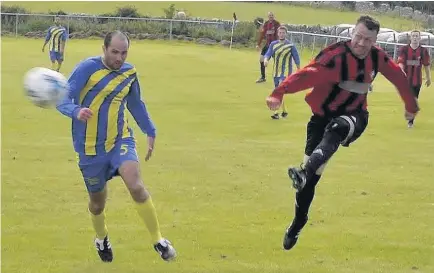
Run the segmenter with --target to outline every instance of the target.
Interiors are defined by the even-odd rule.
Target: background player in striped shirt
[[[277,40],[277,31],[280,25],[280,23],[279,22],[275,20],[274,15],[272,12],[268,12],[268,21],[266,21],[260,29],[259,33],[258,42],[256,47],[258,50],[261,46],[263,40],[265,37],[265,44],[262,48],[260,55],[260,67],[261,77],[255,82],[257,83],[261,83],[266,81],[265,67],[264,62],[264,56],[267,51],[269,46],[272,41]]]
[[[292,74],[292,61],[293,59],[297,67],[297,70],[300,69],[300,59],[296,47],[287,38],[287,28],[281,25],[278,29],[278,40],[272,42],[269,47],[264,57],[264,64],[266,68],[271,57],[274,57],[273,73],[274,82],[275,88],[284,80],[286,76]],[[288,114],[284,101],[282,101],[281,107],[282,111],[281,115],[284,119]],[[279,119],[279,115],[277,109],[271,117],[273,119]]]
[[[382,74],[392,83],[396,86],[405,105],[405,116],[408,121],[413,118],[419,110],[417,102],[410,89],[405,75],[396,63],[380,48],[375,46],[380,25],[377,21],[369,16],[363,16],[358,19],[350,41],[344,41],[336,43],[322,50],[311,63],[285,79],[272,93],[267,99],[268,107],[272,110],[278,109],[285,93],[293,93],[313,87],[307,94],[305,99],[313,113],[307,127],[307,137],[303,165],[300,169],[289,167],[288,174],[296,191],[295,217],[285,233],[283,244],[284,249],[289,250],[296,244],[300,232],[308,220],[308,211],[314,197],[315,188],[320,179],[326,164],[341,145],[347,147],[361,136],[368,124],[367,97],[368,91],[378,72]]]
[[[103,57],[91,57],[79,63],[68,80],[70,87],[69,96],[56,107],[59,111],[72,119],[72,133],[74,148],[78,155],[78,164],[83,176],[89,195],[89,210],[96,236],[95,245],[102,261],[111,262],[113,258],[112,248],[109,241],[104,212],[107,195],[107,182],[115,176],[120,175],[128,189],[136,205],[137,210],[150,233],[155,250],[160,254],[161,258],[167,261],[173,259],[176,255],[175,251],[170,242],[162,237],[156,212],[153,202],[140,177],[140,168],[133,131],[129,126],[127,119],[127,109],[131,113],[140,128],[148,137],[148,151],[144,161],[149,160],[153,152],[156,133],[154,125],[150,118],[146,107],[141,98],[141,93],[137,73],[135,67],[125,62],[128,52],[130,43],[126,35],[118,31],[107,34],[104,40],[103,51]]]
[[[411,88],[415,95],[418,99],[422,83],[422,66],[424,67],[426,79],[426,86],[429,87],[431,83],[430,62],[430,58],[428,50],[420,44],[421,36],[420,31],[415,30],[410,33],[410,44],[402,47],[399,52],[398,63],[401,68],[406,74]],[[414,124],[414,119],[408,121],[408,127],[412,128]]]
[[[49,54],[52,65],[51,69],[59,72],[62,64],[64,60],[64,53],[66,42],[68,35],[67,31],[64,27],[60,25],[60,21],[59,17],[55,17],[54,22],[54,26],[52,26],[48,29],[43,47],[41,48],[43,53],[47,44],[49,43]],[[55,66],[57,61],[57,67]]]

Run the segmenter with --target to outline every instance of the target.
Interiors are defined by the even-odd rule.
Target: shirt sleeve
[[[66,29],[64,29],[62,36],[62,41],[66,41],[68,38],[68,34]]]
[[[269,60],[274,53],[274,45],[277,43],[273,42],[269,45],[269,46],[267,51],[265,55],[264,54],[264,58],[265,58]]]
[[[93,72],[94,67],[93,66],[94,62],[87,60],[78,64],[71,74],[68,80],[68,92],[66,96],[62,100],[58,102],[56,107],[58,111],[64,115],[77,120],[77,116],[80,109],[79,101],[80,93],[84,88],[90,76]]]
[[[423,66],[430,66],[431,62],[430,60],[430,56],[428,51],[427,48],[423,48],[422,50],[424,51],[424,55],[422,61]]]
[[[260,46],[265,36],[266,29],[265,24],[265,22],[260,28],[258,38],[257,45]]]
[[[51,36],[51,31],[52,27],[50,27],[47,31],[47,33],[45,39],[46,42],[50,40]]]
[[[277,98],[281,100],[284,94],[289,93],[294,93],[308,89],[316,86],[325,84],[330,83],[336,83],[340,81],[340,75],[339,71],[338,64],[333,58],[324,63],[324,62],[313,60],[310,64],[287,77],[277,88],[275,88],[271,96]]]
[[[405,55],[406,56],[405,52],[407,49],[408,48],[404,46],[400,48],[398,56],[398,60],[397,62],[405,65],[406,61]]]
[[[127,98],[127,107],[130,112],[138,125],[142,131],[146,134],[151,137],[156,137],[156,129],[150,117],[145,104],[141,99],[141,94],[140,87],[137,77],[133,82],[130,88],[130,91]]]
[[[293,57],[294,61],[297,65],[300,65],[300,58],[297,50],[295,45],[293,45],[291,49],[291,57]]]
[[[379,72],[385,76],[398,90],[400,96],[404,102],[406,111],[413,113],[418,113],[419,109],[417,101],[411,90],[407,79],[405,74],[396,63],[392,61],[385,52],[380,51],[379,62]]]

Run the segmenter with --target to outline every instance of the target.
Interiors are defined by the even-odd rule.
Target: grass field
[[[356,12],[341,12],[332,10],[318,9],[313,9],[308,7],[292,6],[285,4],[277,4],[255,3],[231,2],[207,1],[200,2],[192,1],[188,2],[168,1],[116,2],[114,1],[106,2],[102,5],[99,1],[95,2],[89,1],[71,2],[45,2],[43,3],[35,1],[29,2],[16,2],[12,1],[5,4],[8,5],[18,5],[26,8],[33,12],[46,12],[49,10],[56,11],[61,10],[67,12],[74,12],[94,14],[98,14],[115,11],[116,7],[123,7],[129,5],[136,6],[141,14],[156,16],[164,16],[163,8],[168,8],[173,2],[177,9],[186,10],[190,16],[208,18],[217,18],[232,19],[232,13],[235,12],[240,20],[247,21],[251,21],[258,16],[266,17],[267,12],[271,10],[275,13],[277,19],[282,23],[316,25],[334,25],[344,23],[348,23],[353,24],[360,14]],[[381,22],[383,27],[387,27],[397,30],[407,30],[415,28],[417,23],[414,21],[401,18],[394,18],[386,16],[376,15]]]
[[[299,164],[304,152],[305,125],[310,115],[301,93],[285,97],[290,111],[289,119],[276,121],[270,119],[264,100],[272,87],[271,81],[259,86],[253,82],[258,78],[258,52],[185,44],[151,41],[133,41],[129,60],[135,63],[140,74],[144,97],[158,130],[157,146],[152,161],[141,163],[144,180],[152,192],[164,235],[174,242],[179,254],[178,261],[168,264],[162,262],[151,247],[149,235],[137,215],[127,191],[118,178],[110,182],[107,212],[108,226],[115,255],[113,264],[101,264],[93,246],[93,233],[87,211],[87,194],[75,161],[70,134],[70,121],[54,110],[41,109],[31,105],[23,94],[22,77],[30,67],[48,65],[48,56],[39,51],[43,40],[2,38],[1,58],[2,126],[2,272],[38,273],[157,272],[248,272],[377,273],[434,272],[434,200],[433,167],[434,133],[434,88],[423,88],[421,98],[422,111],[413,130],[407,129],[403,116],[403,106],[394,88],[381,77],[375,84],[375,90],[370,96],[371,123],[364,135],[349,148],[341,148],[329,165],[318,188],[309,224],[304,230],[296,247],[289,252],[284,252],[281,247],[284,230],[293,217],[294,192],[286,175],[286,166]],[[63,72],[68,74],[76,63],[87,56],[100,54],[100,41],[71,40],[68,44]],[[146,139],[133,122],[141,156],[146,152]]]

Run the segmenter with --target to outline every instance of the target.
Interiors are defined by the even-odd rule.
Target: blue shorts
[[[286,77],[284,76],[280,76],[282,77],[274,77],[274,84],[276,88]]]
[[[54,51],[50,51],[50,53],[49,51],[50,59],[52,62],[57,61],[63,61],[64,59],[64,55],[59,52]]]
[[[133,138],[126,138],[121,140],[119,144],[108,153],[102,156],[90,156],[79,154],[79,162],[78,164],[83,176],[84,181],[89,192],[95,193],[103,190],[107,182],[119,174],[118,170],[124,161],[139,161],[137,155],[135,142]]]

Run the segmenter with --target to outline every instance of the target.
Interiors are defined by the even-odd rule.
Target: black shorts
[[[261,56],[265,56],[265,55],[268,50],[269,46],[267,45],[266,45],[262,48],[261,52]]]
[[[321,116],[317,115],[313,115],[307,125],[307,134],[305,151],[305,155],[310,156],[322,140],[324,134],[327,126],[333,121],[333,117]],[[362,134],[366,128],[368,124],[369,114],[367,111],[359,111],[349,114],[340,115],[349,118],[354,117],[356,121],[355,124],[353,133],[344,144],[341,145],[346,147],[350,144],[358,139]]]
[[[411,88],[416,98],[420,97],[419,96],[420,91],[421,87],[421,85],[416,85],[418,86],[411,86]]]

